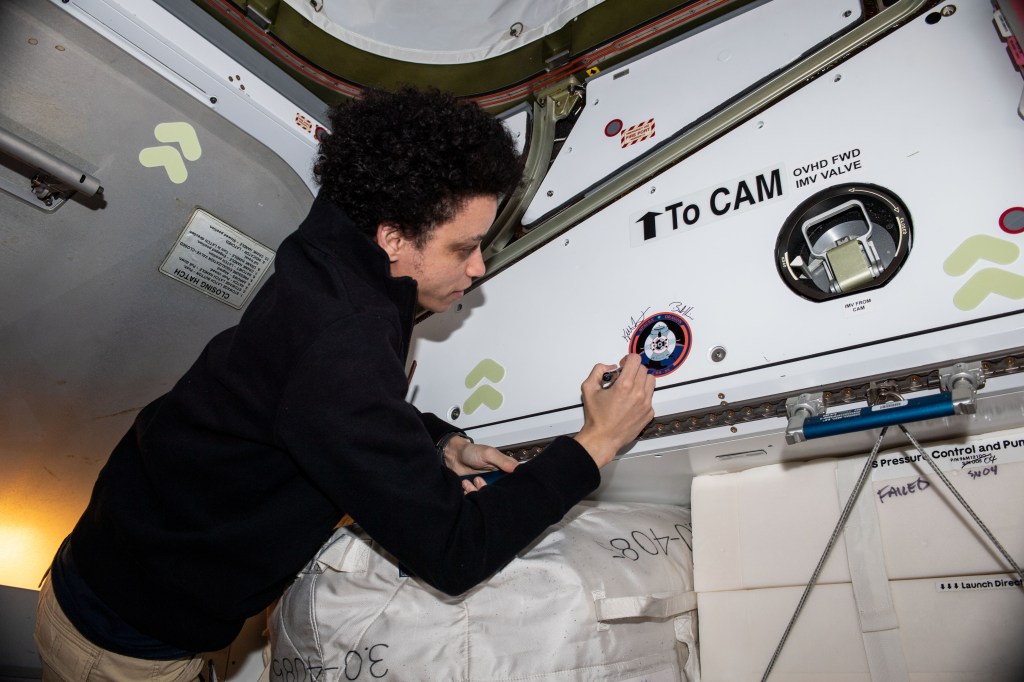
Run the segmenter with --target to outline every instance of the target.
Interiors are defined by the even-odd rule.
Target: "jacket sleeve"
[[[407,383],[396,342],[397,330],[387,321],[367,312],[335,324],[313,343],[297,363],[278,410],[275,432],[280,444],[321,491],[418,577],[447,594],[459,594],[481,582],[510,560],[593,489],[601,481],[598,469],[583,447],[571,438],[559,438],[540,456],[478,492],[464,494],[457,477],[438,462],[433,437],[419,411],[405,401]]]
[[[416,410],[424,426],[435,444],[446,434],[462,431],[463,430],[441,419],[432,413],[423,413]]]

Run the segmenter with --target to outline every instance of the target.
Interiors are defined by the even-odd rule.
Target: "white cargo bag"
[[[396,561],[354,527],[338,529],[284,595],[270,617],[271,658],[269,680],[382,680],[408,682],[529,680],[533,682],[557,681],[656,682],[698,681],[696,602],[693,586],[690,515],[687,509],[664,505],[604,503],[581,503],[488,581],[457,597],[446,596],[414,577],[402,576]]]

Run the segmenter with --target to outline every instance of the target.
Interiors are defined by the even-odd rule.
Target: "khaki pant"
[[[138,680],[161,682],[190,682],[196,679],[203,667],[204,662],[201,656],[174,660],[145,660],[117,654],[98,647],[83,637],[66,617],[55,597],[48,577],[40,592],[37,610],[37,621],[34,635],[43,665],[43,682],[122,682]]]

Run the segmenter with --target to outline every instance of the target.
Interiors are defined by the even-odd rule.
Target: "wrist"
[[[587,452],[594,461],[598,468],[602,468],[611,461],[617,453],[618,449],[610,439],[600,437],[585,427],[581,432],[577,433],[574,438]]]
[[[452,470],[452,464],[456,463],[458,452],[468,444],[474,442],[473,439],[461,431],[447,433],[439,439],[436,445],[436,450],[442,464]],[[452,443],[456,439],[462,439],[466,443]]]

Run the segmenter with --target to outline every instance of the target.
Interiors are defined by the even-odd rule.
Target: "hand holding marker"
[[[621,366],[601,373],[600,382],[600,389],[608,389],[613,385],[621,373],[622,369]],[[467,481],[473,483],[473,479],[484,478],[484,484],[492,482],[498,478],[502,477],[506,473],[501,471],[493,471],[482,474],[473,474],[460,477],[463,481]],[[483,486],[474,485],[467,488],[467,492],[471,492],[476,489]]]

